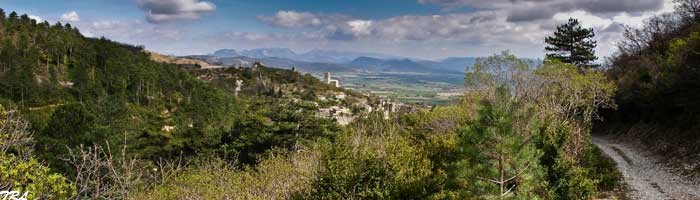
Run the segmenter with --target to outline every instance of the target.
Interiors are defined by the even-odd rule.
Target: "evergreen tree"
[[[0,10],[0,31],[2,31],[2,28],[5,26],[3,25],[6,18],[6,14],[5,12],[1,7]]]
[[[553,36],[549,36],[545,38],[545,42],[548,44],[544,49],[549,52],[547,55],[547,59],[555,59],[567,63],[575,65],[580,68],[588,68],[597,67],[597,65],[592,63],[598,58],[595,55],[595,48],[598,43],[594,40],[595,34],[592,28],[583,28],[577,19],[570,18],[567,23],[559,26]]]
[[[525,105],[514,100],[506,86],[502,85],[497,87],[494,98],[482,100],[475,120],[462,130],[460,147],[457,154],[458,158],[451,166],[452,170],[448,180],[448,184],[455,187],[456,191],[461,191],[461,199],[470,199],[474,197],[488,199],[504,198],[513,199],[534,199],[548,195],[544,169],[537,161],[542,156],[542,152],[531,141],[531,130],[528,129],[532,114],[531,110]]]
[[[12,21],[14,21],[18,20],[18,15],[17,13],[13,11],[13,12],[10,13],[8,18]]]

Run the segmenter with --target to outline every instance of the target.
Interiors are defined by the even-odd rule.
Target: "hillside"
[[[373,72],[392,72],[415,73],[445,74],[455,73],[459,74],[464,72],[464,70],[460,70],[442,69],[440,65],[436,63],[417,62],[407,59],[381,59],[366,57],[360,57],[346,64],[356,67],[354,68],[356,69]],[[468,65],[464,64],[462,68],[466,69]]]
[[[202,60],[185,58],[164,55],[153,52],[145,51],[145,53],[149,55],[150,59],[156,62],[166,63],[178,65],[187,67],[200,68],[218,68],[222,66],[212,65],[207,62]]]
[[[37,140],[36,154],[56,171],[72,173],[71,166],[62,160],[69,152],[67,148],[77,148],[81,145],[109,144],[115,147],[128,146],[126,156],[147,159],[168,158],[175,155],[224,154],[238,155],[243,163],[254,163],[258,154],[274,147],[289,147],[299,141],[320,136],[329,137],[338,132],[339,128],[333,120],[317,116],[319,106],[353,106],[359,101],[368,103],[364,96],[329,86],[310,76],[304,76],[291,70],[271,69],[261,66],[256,68],[215,70],[213,65],[197,60],[178,58],[147,52],[141,47],[117,43],[104,38],[86,38],[70,25],[38,23],[27,16],[12,13],[6,18],[0,19],[0,63],[3,67],[0,73],[0,102],[6,109],[19,111],[29,122]],[[334,96],[342,91],[350,97],[343,101],[319,101],[320,96]],[[244,83],[239,96],[235,97],[234,80],[216,77],[239,77]],[[245,134],[266,135],[269,139],[257,138],[252,141]],[[303,121],[313,121],[312,125],[299,128],[294,125]],[[273,121],[262,126],[249,120]],[[296,137],[286,138],[289,133]]]
[[[649,21],[644,28],[627,30],[626,39],[622,41],[619,47],[622,51],[610,60],[611,67],[606,75],[617,83],[618,90],[616,97],[619,109],[606,111],[605,122],[597,125],[598,132],[617,135],[622,140],[640,143],[639,149],[649,149],[659,155],[663,155],[663,163],[671,163],[673,167],[688,176],[700,177],[700,123],[700,94],[700,53],[700,10],[690,5],[696,2],[688,1],[673,14],[657,17]]]

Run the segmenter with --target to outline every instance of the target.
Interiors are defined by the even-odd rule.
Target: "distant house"
[[[344,126],[349,124],[355,120],[355,118],[352,111],[348,108],[340,106],[331,106],[333,107],[325,108],[320,108],[318,112],[318,115],[325,118],[335,119],[340,125]]]
[[[324,76],[324,82],[325,80],[326,84],[328,84],[332,85],[336,87],[340,87],[340,83],[339,80],[333,80],[332,77],[331,72],[326,72]]]
[[[343,92],[336,92],[334,93],[335,99],[341,100],[344,100],[345,99],[347,95]],[[336,86],[337,88],[337,85]]]
[[[165,125],[161,130],[165,132],[171,132],[175,130],[176,128],[176,126],[171,126]]]

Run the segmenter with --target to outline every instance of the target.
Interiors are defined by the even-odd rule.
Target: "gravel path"
[[[693,200],[700,199],[700,184],[695,184],[690,181],[669,172],[668,168],[661,163],[647,152],[636,148],[630,144],[620,143],[607,136],[593,136],[592,141],[597,146],[617,163],[617,168],[623,174],[624,179],[630,190],[626,193],[630,199],[657,200],[675,199],[682,200]]]

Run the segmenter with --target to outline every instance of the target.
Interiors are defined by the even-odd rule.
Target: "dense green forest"
[[[80,176],[80,164],[70,159],[91,148],[111,147],[115,155],[112,159],[140,159],[142,170],[157,165],[157,161],[217,155],[242,162],[238,166],[254,164],[258,155],[274,147],[292,149],[299,143],[319,137],[331,138],[341,130],[333,120],[316,117],[318,106],[315,102],[317,95],[344,90],[325,85],[315,78],[286,70],[271,69],[261,66],[254,69],[242,69],[229,73],[239,75],[246,86],[237,98],[227,85],[235,81],[222,78],[206,80],[198,79],[194,74],[201,74],[176,65],[153,62],[141,47],[117,43],[104,38],[87,38],[69,24],[58,24],[39,23],[25,15],[0,12],[0,89],[0,103],[5,108],[2,113],[12,113],[10,121],[17,120],[29,126],[12,129],[7,137],[12,139],[15,133],[28,132],[30,143],[35,147],[30,155],[24,155],[23,159],[33,165],[40,164],[32,159],[44,161],[51,170],[39,171],[46,174],[50,171],[60,173],[67,177]],[[10,187],[31,188],[34,181],[21,181],[36,174],[23,174],[26,176],[10,177]],[[80,188],[71,195],[88,196],[95,194],[95,188]],[[8,141],[5,156],[15,157],[15,147]],[[35,195],[53,199],[51,193]],[[326,104],[350,104],[346,102],[326,102]],[[74,184],[79,180],[69,180]]]
[[[698,8],[682,4],[674,15],[651,20],[648,29],[628,32],[629,41],[606,69],[582,67],[551,58],[536,66],[507,52],[480,59],[465,76],[465,97],[458,103],[386,118],[384,113],[365,110],[357,103],[376,104],[377,99],[327,85],[313,77],[290,70],[266,68],[261,63],[251,68],[198,69],[152,61],[142,47],[122,44],[103,38],[87,38],[69,24],[38,23],[25,15],[0,13],[0,169],[0,190],[30,191],[29,198],[44,199],[591,199],[605,196],[621,186],[612,161],[606,158],[590,142],[592,129],[602,126],[598,120],[604,117],[612,119],[604,122],[655,121],[654,115],[669,115],[682,109],[688,126],[694,123],[696,105],[692,104],[697,86],[697,50],[700,45]],[[347,126],[340,126],[333,120],[317,116],[317,109],[332,105],[352,107],[359,119]],[[343,99],[330,98],[338,91],[349,95]]]

